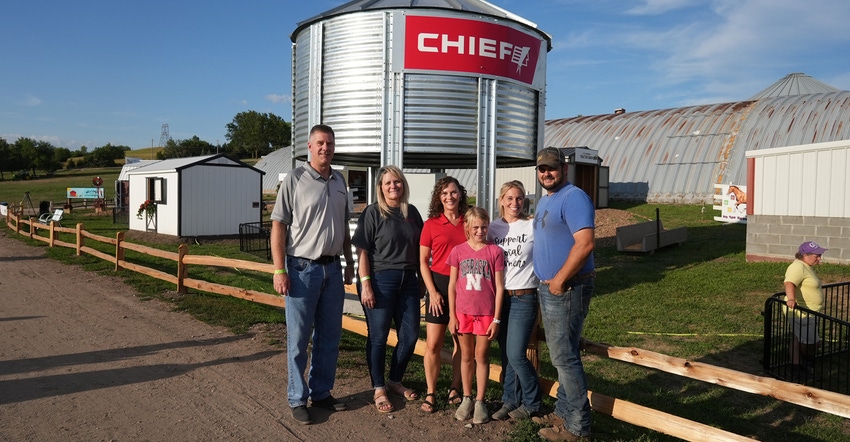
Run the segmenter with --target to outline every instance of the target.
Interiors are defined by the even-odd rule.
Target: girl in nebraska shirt
[[[463,400],[456,413],[457,420],[466,420],[473,416],[473,423],[478,424],[488,422],[490,417],[484,400],[487,380],[489,376],[489,361],[488,357],[489,343],[498,336],[504,288],[504,253],[501,248],[488,242],[489,214],[481,207],[472,207],[465,213],[464,222],[467,241],[454,247],[446,261],[451,270],[448,296],[449,304],[449,331],[458,336],[461,353],[461,374],[463,389]],[[475,369],[477,390],[474,403],[472,397],[472,377]]]

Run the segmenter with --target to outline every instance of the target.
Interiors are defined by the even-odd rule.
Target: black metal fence
[[[129,210],[125,207],[114,207],[113,210],[113,224],[129,224],[130,218],[130,214]]]
[[[271,225],[272,221],[263,221],[264,222],[241,223],[239,227],[240,251],[253,254],[271,262],[271,250],[270,239]]]
[[[790,382],[794,382],[844,394],[850,394],[850,282],[823,285],[824,301],[824,308],[822,312],[816,312],[797,306],[794,310],[788,309],[784,300],[784,292],[774,294],[765,302],[764,319],[764,353],[762,363],[766,371],[775,377]],[[795,340],[795,326],[797,337],[807,332],[801,329],[806,322],[815,324],[818,339],[816,344],[805,346],[799,365],[792,364],[792,348],[799,347]]]

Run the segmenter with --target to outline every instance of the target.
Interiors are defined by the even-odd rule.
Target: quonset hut
[[[426,168],[433,170],[462,167],[477,169],[477,204],[489,208],[494,193],[495,166],[531,166],[543,139],[546,54],[551,48],[551,38],[529,21],[481,0],[355,0],[299,23],[292,35],[292,108],[293,160],[307,160],[308,131],[313,124],[324,123],[334,127],[337,140],[335,163],[376,168],[390,163],[405,168]]]
[[[545,146],[586,146],[597,150],[610,169],[609,192],[610,200],[631,200],[655,203],[712,203],[716,184],[747,184],[746,151],[850,139],[850,92],[837,89],[801,73],[792,73],[746,101],[637,112],[615,112],[611,114],[550,120],[546,122]]]

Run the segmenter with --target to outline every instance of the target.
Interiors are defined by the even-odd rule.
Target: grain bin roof
[[[551,48],[551,36],[537,28],[537,24],[483,0],[354,0],[305,20],[298,23],[296,28],[290,36],[292,41],[296,42],[296,37],[302,29],[318,21],[332,17],[350,13],[388,9],[408,9],[412,8],[462,11],[511,20],[522,24],[538,32],[547,42],[549,51]]]
[[[821,93],[839,92],[840,90],[813,78],[803,73],[791,73],[760,92],[751,98],[751,100],[773,97],[801,95],[807,95]]]

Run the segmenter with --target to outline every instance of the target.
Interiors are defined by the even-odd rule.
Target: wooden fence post
[[[49,224],[49,239],[48,243],[51,248],[55,246],[55,235],[56,237],[55,228],[55,222],[51,220]]]
[[[122,247],[122,243],[124,240],[125,232],[119,231],[116,235],[116,244],[115,255],[116,259],[115,266],[115,271],[119,271],[122,268],[120,263],[125,259],[124,252],[124,248]]]
[[[184,256],[188,254],[188,246],[185,244],[181,244],[178,249],[178,259],[177,266],[178,264],[177,275],[177,292],[180,294],[186,294],[187,290],[184,284],[184,280],[187,275],[187,266],[183,260]]]
[[[76,223],[76,256],[82,256],[82,252],[81,250],[84,245],[84,237],[82,233],[83,231],[83,223]]]

